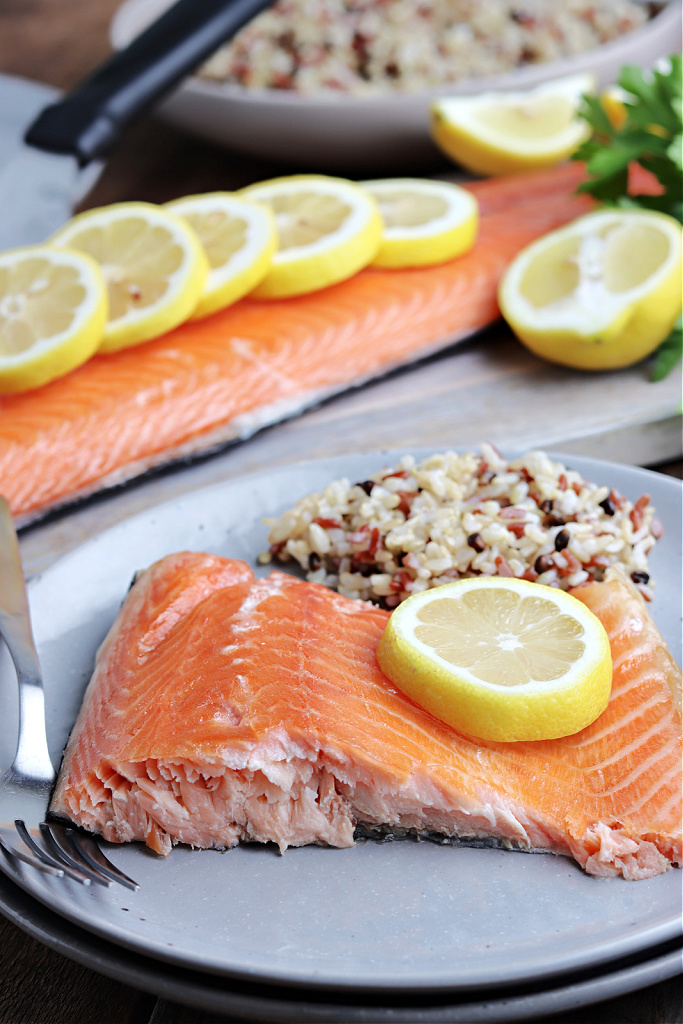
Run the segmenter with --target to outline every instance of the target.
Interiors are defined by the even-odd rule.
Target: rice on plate
[[[412,594],[468,576],[513,576],[566,590],[589,580],[601,580],[611,564],[621,567],[648,600],[652,597],[647,555],[663,532],[646,493],[633,503],[613,489],[587,481],[581,475],[537,450],[509,462],[492,444],[482,444],[480,453],[436,453],[418,462],[410,455],[403,456],[396,467],[382,469],[366,480],[352,483],[346,478],[331,482],[321,493],[307,495],[278,518],[268,520],[270,549],[259,557],[261,562],[296,560],[309,581],[325,584],[350,597],[373,601],[391,609]]]
[[[310,95],[326,91],[360,94],[391,91],[414,92],[467,79],[499,74],[526,65],[548,62],[587,51],[642,26],[659,7],[634,0],[518,0],[320,0],[277,0],[270,9],[260,14],[204,64],[199,75],[208,79],[237,83],[247,87],[291,90]]]

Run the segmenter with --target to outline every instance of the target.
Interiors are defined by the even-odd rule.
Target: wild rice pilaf
[[[524,65],[551,61],[588,50],[641,26],[657,6],[627,0],[385,0],[280,0],[258,16],[207,62],[199,72],[203,77],[254,87],[292,90],[306,95],[323,92],[372,93],[391,91],[413,92],[450,83],[509,71]]]
[[[646,493],[633,503],[615,490],[586,481],[581,475],[537,450],[509,463],[493,445],[483,444],[480,454],[437,453],[418,463],[408,454],[395,467],[376,472],[367,480],[351,484],[347,478],[332,482],[319,494],[305,496],[276,520],[270,520],[269,550],[260,561],[295,559],[306,572],[306,579],[330,586],[350,597],[373,600],[390,609],[412,594],[459,578],[480,575],[512,576],[566,589],[590,580],[600,580],[611,563],[621,566],[648,600],[652,596],[647,556],[662,531]]]

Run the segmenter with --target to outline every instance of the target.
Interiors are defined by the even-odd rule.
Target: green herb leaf
[[[683,62],[678,54],[669,59],[671,69],[647,74],[634,65],[622,68],[618,83],[627,95],[624,104],[626,115],[625,123],[617,129],[611,122],[599,98],[585,95],[579,112],[592,128],[592,136],[574,153],[574,159],[586,161],[588,180],[580,186],[580,191],[588,193],[601,201],[616,204],[626,199],[628,192],[628,164],[636,162],[655,175],[664,190],[661,197],[644,196],[636,197],[641,207],[667,213],[679,219],[683,218],[683,120],[682,80]]]
[[[585,161],[588,178],[578,189],[603,203],[622,208],[639,208],[665,213],[683,222],[683,59],[680,54],[669,57],[670,69],[646,74],[637,66],[623,67],[617,83],[626,93],[624,104],[626,119],[618,129],[612,124],[599,98],[585,95],[579,112],[592,128],[592,135],[575,152],[573,159]],[[650,379],[655,382],[663,379],[683,360],[683,325],[680,318],[675,328],[655,353]],[[662,193],[656,196],[643,194],[630,195],[628,168],[631,163],[637,163],[654,175],[662,187]]]
[[[679,170],[683,171],[683,135],[676,135],[667,149],[667,155],[671,161]]]
[[[656,351],[649,380],[656,382],[665,378],[683,359],[683,316],[678,321],[672,332]]]

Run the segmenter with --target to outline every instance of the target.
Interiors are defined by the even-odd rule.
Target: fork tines
[[[74,829],[57,822],[40,822],[39,829],[44,845],[37,843],[22,819],[16,819],[14,823],[18,835],[32,853],[28,854],[18,849],[0,833],[0,844],[6,853],[51,875],[64,876],[85,885],[95,882],[106,887],[112,882],[117,882],[132,890],[139,888],[138,884],[118,869],[109,861],[91,836],[77,833]]]

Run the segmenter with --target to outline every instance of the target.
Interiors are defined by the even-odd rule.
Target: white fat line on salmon
[[[266,359],[258,350],[258,344],[255,340],[237,337],[232,337],[230,341],[230,346],[234,352],[244,360],[261,370],[265,378],[285,386],[288,391],[293,387],[298,387],[296,379],[285,373]]]
[[[581,739],[570,742],[570,738],[565,739],[565,745],[569,747],[580,748],[587,750],[591,745],[596,744],[608,737],[614,735],[617,731],[621,731],[644,715],[649,710],[661,703],[661,698],[657,695],[633,708],[616,722],[610,719],[603,728],[592,733],[589,737],[585,737],[580,733]],[[616,695],[617,699],[624,692],[620,689]]]
[[[343,598],[341,594],[338,600],[332,600],[332,608],[341,614],[348,616],[353,616],[361,614],[366,611],[368,607],[377,607],[370,601],[366,601],[358,600],[357,604],[349,606],[348,602],[348,598]]]
[[[284,574],[281,578],[272,578],[257,580],[251,591],[244,600],[239,610],[235,614],[231,626],[234,633],[243,633],[255,629],[259,629],[263,626],[258,620],[253,618],[253,614],[265,600],[281,593],[284,584],[291,582]],[[231,648],[224,648],[225,652]]]
[[[266,426],[291,418],[308,408],[319,404],[342,388],[330,389],[326,387],[298,392],[234,417],[224,428],[219,428],[215,433],[217,446],[229,440],[245,440]],[[187,443],[188,454],[192,455],[199,451],[205,451],[196,441]]]
[[[631,805],[629,812],[631,814],[638,812],[644,807],[658,794],[674,783],[675,778],[677,781],[677,773],[676,766],[671,766],[667,774],[655,779],[648,789]],[[662,820],[667,808],[670,808],[674,800],[677,802],[680,800],[680,792],[676,784],[673,796],[667,802],[663,807],[658,807],[658,818]]]
[[[679,813],[678,811],[680,800],[680,792],[676,786],[669,800],[657,811],[661,819],[668,814]],[[656,782],[654,786],[655,791],[658,788]],[[665,781],[668,782],[668,775]]]
[[[653,769],[671,753],[674,746],[673,740],[671,740],[663,748],[656,750],[653,754],[649,755],[645,761],[635,767],[622,778],[621,778],[617,784],[602,791],[601,796],[611,796],[625,789],[642,777],[646,777],[649,771]],[[661,775],[657,780],[657,785],[661,785]],[[630,745],[636,748],[642,744]],[[651,735],[654,730],[650,730]]]

